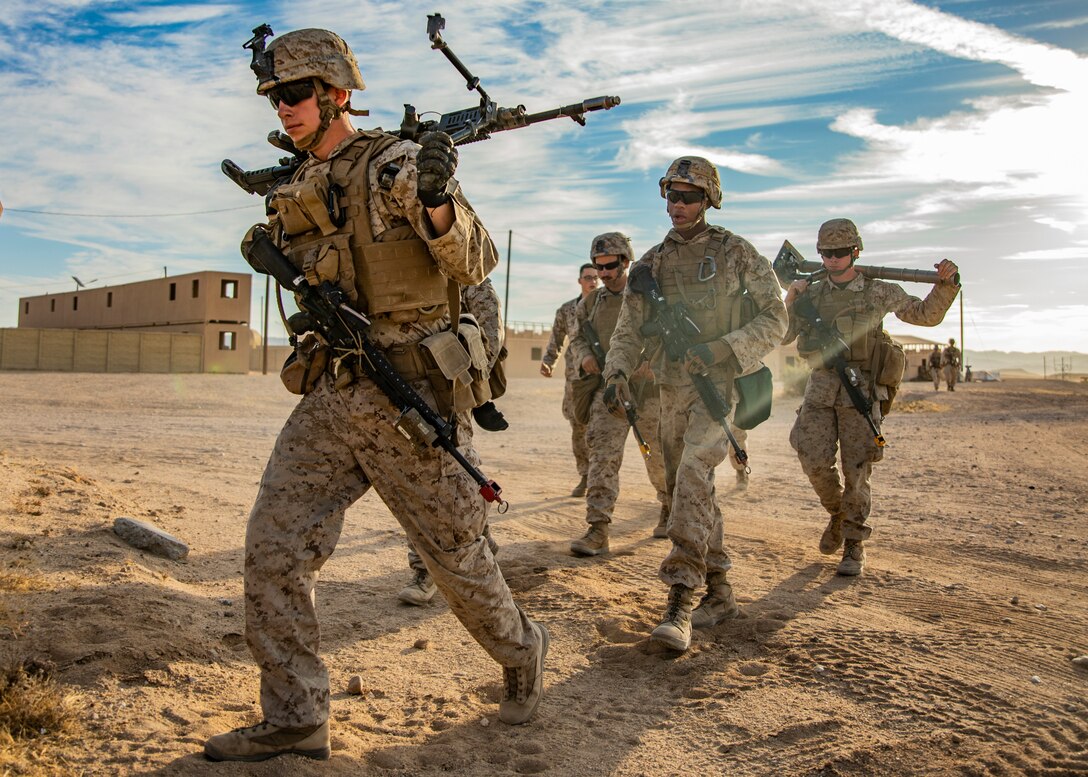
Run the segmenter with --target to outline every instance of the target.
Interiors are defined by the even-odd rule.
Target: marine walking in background
[[[658,185],[673,227],[662,242],[648,251],[632,269],[605,367],[605,399],[611,411],[619,415],[632,395],[630,380],[646,349],[657,354],[651,363],[660,391],[660,432],[670,512],[666,533],[673,544],[658,574],[670,586],[664,617],[652,634],[654,640],[673,649],[685,650],[690,646],[692,626],[708,627],[739,613],[727,574],[731,564],[724,547],[723,520],[716,503],[715,470],[726,458],[735,395],[734,378],[752,370],[777,345],[786,329],[786,315],[770,262],[742,237],[706,221],[707,207],[721,208],[722,192],[717,168],[705,158],[690,156],[675,159]],[[693,613],[693,594],[705,587],[705,593]],[[750,317],[739,315],[741,310],[750,310]]]
[[[946,258],[937,265],[936,282],[924,300],[910,295],[897,284],[866,278],[854,265],[864,245],[854,222],[842,217],[825,222],[818,231],[817,246],[827,276],[822,280],[797,279],[790,284],[784,301],[790,314],[785,344],[797,340],[798,352],[812,368],[798,415],[790,434],[790,442],[830,519],[819,542],[820,552],[831,555],[844,548],[837,574],[851,576],[862,574],[866,558],[864,543],[871,535],[871,465],[883,458],[884,439],[879,428],[905,370],[905,356],[883,329],[883,319],[889,312],[910,325],[933,326],[939,324],[958,293],[958,267]],[[837,453],[841,460],[841,476],[836,464]]]
[[[378,131],[355,131],[350,122],[352,92],[365,88],[354,56],[342,38],[326,30],[302,29],[277,37],[265,48],[261,28],[250,43],[259,94],[269,99],[292,143],[308,155],[290,180],[268,194],[269,222],[251,228],[242,249],[250,258],[259,246],[272,258],[285,256],[304,280],[295,289],[342,300],[335,310],[365,316],[367,350],[341,350],[301,360],[309,366],[296,388],[304,394],[281,431],[263,475],[246,531],[244,575],[247,643],[260,669],[262,723],[209,738],[203,751],[212,760],[260,760],[288,752],[321,759],[329,756],[330,677],[320,656],[316,600],[318,572],[336,547],[347,508],[373,488],[397,519],[457,618],[504,671],[499,719],[512,725],[527,722],[542,696],[542,667],[548,645],[548,631],[528,618],[515,602],[485,539],[487,500],[468,470],[478,464],[468,412],[475,405],[476,380],[466,384],[446,374],[471,360],[470,326],[455,327],[458,286],[480,285],[498,261],[493,243],[453,177],[458,157],[449,136],[439,132],[421,134],[418,144]],[[406,433],[415,416],[395,404],[376,376],[375,361],[391,364],[404,384],[442,417],[453,417],[455,448],[420,445]],[[323,348],[319,337],[305,347]]]
[[[947,346],[943,349],[941,363],[944,369],[944,375],[948,391],[954,391],[958,379],[962,361],[960,349],[956,347],[954,338],[949,338]]]
[[[580,403],[588,414],[586,436],[589,460],[586,517],[589,527],[585,534],[571,543],[571,552],[579,556],[596,556],[609,551],[609,530],[619,492],[621,467],[626,443],[632,428],[631,419],[636,418],[635,427],[643,437],[645,466],[660,505],[658,521],[653,536],[664,537],[669,513],[664,467],[658,435],[659,399],[648,362],[642,362],[632,375],[633,403],[629,415],[618,417],[611,414],[603,401],[600,376],[605,364],[610,342],[619,314],[627,281],[627,270],[634,258],[630,239],[618,231],[595,236],[591,242],[590,257],[603,286],[593,291],[578,304],[576,313],[579,329],[571,344],[571,351],[579,368],[579,377],[594,387]]]
[[[570,343],[578,332],[578,324],[575,313],[578,303],[597,287],[598,275],[593,263],[585,263],[579,269],[578,281],[581,289],[579,296],[562,304],[557,310],[548,343],[540,365],[540,373],[548,379],[552,376],[555,364],[561,353],[564,359],[564,394],[562,408],[563,414],[570,424],[572,448],[579,480],[571,493],[571,497],[584,497],[586,493],[589,461],[586,439],[586,423],[577,419],[574,406],[573,385],[578,376],[578,366],[570,348]]]

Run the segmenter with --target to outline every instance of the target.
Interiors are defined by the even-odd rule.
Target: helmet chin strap
[[[338,118],[345,113],[358,116],[369,116],[369,110],[355,110],[350,105],[350,94],[344,106],[338,106],[329,96],[321,79],[313,78],[319,109],[320,123],[317,130],[296,142],[295,146],[301,150],[308,151],[318,146],[334,120]]]

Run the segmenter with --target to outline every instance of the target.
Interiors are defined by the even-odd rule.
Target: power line
[[[28,210],[12,208],[5,208],[5,212],[39,215],[46,215],[76,218],[101,218],[124,219],[158,218],[181,217],[222,213],[250,209],[252,205],[228,208],[178,213],[177,212],[156,214],[103,214],[81,213]]]

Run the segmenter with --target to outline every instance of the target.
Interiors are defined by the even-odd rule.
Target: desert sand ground
[[[719,490],[742,615],[701,633],[683,656],[655,648],[646,638],[662,614],[667,588],[655,575],[668,543],[649,537],[658,513],[636,449],[629,440],[610,556],[574,559],[567,544],[584,530],[584,504],[566,496],[576,480],[560,405],[561,381],[516,380],[499,404],[513,422],[509,432],[476,435],[487,473],[501,483],[512,507],[493,521],[501,565],[518,602],[552,630],[544,703],[531,724],[511,729],[496,721],[500,673],[439,600],[424,608],[404,607],[394,596],[408,579],[401,531],[372,494],[350,509],[341,541],[318,586],[323,651],[332,675],[333,758],[323,763],[289,756],[258,764],[211,764],[200,753],[206,736],[259,720],[256,671],[243,642],[241,551],[246,514],[278,428],[294,403],[273,376],[0,374],[0,583],[0,657],[47,665],[75,704],[82,734],[44,737],[28,749],[0,748],[0,774],[40,771],[70,774],[297,775],[875,775],[1088,774],[1088,671],[1071,660],[1088,652],[1088,385],[1038,381],[962,385],[954,394],[908,383],[884,429],[890,445],[874,476],[875,529],[863,578],[841,579],[816,546],[825,518],[786,440],[798,399],[778,398],[773,418],[751,434],[752,478],[747,494],[731,493],[733,472],[719,471]],[[151,521],[190,544],[190,557],[177,563],[129,547],[110,530],[118,515]],[[345,692],[353,674],[362,676],[362,695]]]

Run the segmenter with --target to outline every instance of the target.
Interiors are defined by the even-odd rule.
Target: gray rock
[[[128,517],[118,517],[114,522],[113,529],[116,534],[127,543],[135,547],[172,560],[180,560],[186,558],[189,552],[189,548],[185,543],[151,524]]]

